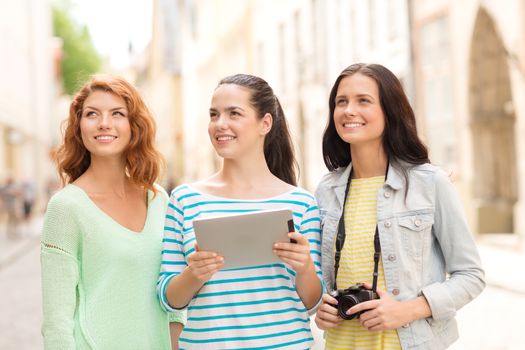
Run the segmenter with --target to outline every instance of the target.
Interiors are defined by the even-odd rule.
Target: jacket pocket
[[[430,243],[432,226],[434,222],[433,214],[417,214],[404,216],[398,218],[398,223],[405,251],[409,255],[416,260],[420,261],[423,255],[425,248],[429,246]]]

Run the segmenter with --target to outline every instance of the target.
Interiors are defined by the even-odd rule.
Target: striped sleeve
[[[305,212],[301,221],[299,232],[308,239],[310,246],[310,254],[314,264],[316,272],[321,284],[321,293],[318,301],[315,306],[308,310],[310,314],[314,313],[321,301],[322,295],[324,290],[324,286],[322,281],[321,262],[321,241],[320,218],[319,208],[314,197],[312,197],[308,207]]]
[[[166,213],[164,230],[163,247],[162,253],[160,274],[157,286],[157,291],[162,308],[166,311],[173,312],[177,310],[169,305],[166,296],[166,289],[170,280],[181,273],[186,268],[187,264],[185,259],[184,240],[184,217],[181,204],[178,197],[179,187],[172,192]]]

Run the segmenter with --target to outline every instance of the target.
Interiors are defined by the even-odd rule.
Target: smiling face
[[[128,115],[127,105],[123,99],[112,93],[99,90],[95,90],[85,100],[83,106],[80,123],[80,128],[82,140],[85,147],[91,154],[92,159],[98,157],[118,157],[123,158],[125,149],[130,142],[131,136],[131,130]]]
[[[219,156],[225,158],[234,159],[244,155],[254,154],[253,152],[263,152],[264,140],[265,136],[271,128],[272,120],[271,116],[267,114],[262,118],[258,117],[256,111],[250,102],[251,94],[250,90],[235,84],[221,84],[215,91],[211,102],[210,113],[210,119],[208,127],[209,136],[212,143]]]
[[[359,147],[363,145],[378,147],[382,147],[382,137],[385,126],[385,119],[383,111],[381,107],[379,93],[377,83],[371,78],[360,73],[356,73],[342,79],[338,87],[335,99],[335,107],[333,116],[336,130],[339,136],[346,142],[354,146]]]

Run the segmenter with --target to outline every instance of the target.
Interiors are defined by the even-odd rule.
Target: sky
[[[146,47],[150,40],[151,36],[153,0],[73,0],[73,15],[78,22],[87,25],[96,48],[102,56],[108,56],[110,64],[114,69],[125,69],[129,62],[128,48],[131,41],[134,52],[140,52]]]

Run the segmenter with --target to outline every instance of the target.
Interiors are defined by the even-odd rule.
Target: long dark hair
[[[297,164],[294,154],[293,146],[283,110],[279,101],[272,89],[266,81],[259,77],[246,74],[236,74],[225,78],[220,81],[218,86],[225,84],[233,84],[247,88],[251,94],[250,103],[255,110],[258,118],[263,118],[266,113],[271,114],[273,119],[272,126],[264,141],[264,154],[269,170],[276,176],[282,180],[292,185],[296,186],[297,182],[296,174]]]
[[[419,138],[417,134],[416,122],[413,110],[404,91],[400,82],[394,74],[384,66],[377,64],[368,64],[358,63],[345,68],[337,78],[331,90],[329,98],[329,113],[327,126],[324,132],[322,146],[324,163],[330,171],[349,165],[352,160],[349,145],[338,134],[336,130],[334,120],[335,100],[340,82],[343,78],[358,73],[371,78],[377,83],[379,94],[380,104],[385,117],[385,125],[382,137],[382,143],[384,150],[391,165],[401,170],[408,182],[406,166],[402,166],[401,161],[413,165],[418,165],[430,162],[427,148]]]

